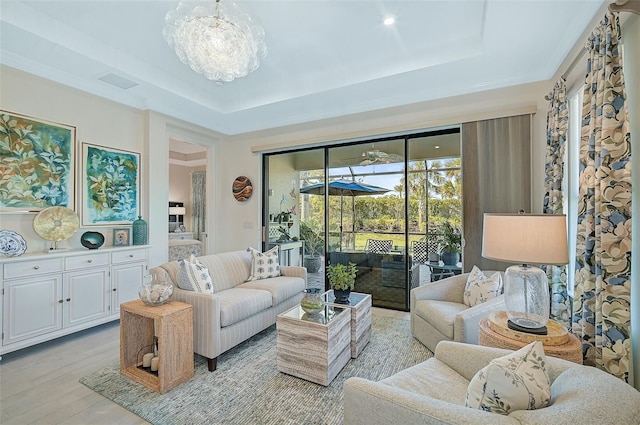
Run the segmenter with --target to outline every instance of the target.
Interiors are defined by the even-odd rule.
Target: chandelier
[[[177,8],[167,13],[165,19],[166,24],[163,29],[163,36],[169,45],[174,48],[177,55],[182,62],[190,66],[192,70],[203,75],[208,79],[221,83],[230,82],[237,78],[245,76],[259,67],[260,59],[266,56],[267,50],[264,40],[264,30],[258,25],[254,24],[248,15],[240,11],[232,0],[222,4],[220,0],[198,2],[194,7],[188,7],[186,2],[179,2]]]

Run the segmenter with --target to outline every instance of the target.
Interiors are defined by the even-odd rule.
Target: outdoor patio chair
[[[390,253],[393,245],[393,240],[382,240],[368,239],[365,246],[365,251],[367,252],[379,254],[385,254]]]
[[[428,245],[426,241],[412,241],[412,258],[414,263],[428,263]]]

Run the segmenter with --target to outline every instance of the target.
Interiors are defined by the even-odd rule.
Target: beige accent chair
[[[463,342],[473,344],[478,344],[478,332],[479,322],[493,311],[505,311],[504,294],[471,308],[463,303],[463,295],[469,273],[465,273],[447,278],[412,289],[410,293],[410,306],[411,328],[412,335],[433,352],[438,343],[445,340]],[[489,277],[496,271],[484,271],[485,276]]]
[[[434,357],[377,382],[355,377],[346,380],[344,386],[344,425],[409,424],[474,424],[483,425],[521,424],[560,425],[640,424],[640,392],[616,377],[593,367],[580,365],[561,359],[547,356],[545,365],[551,381],[551,404],[543,409],[514,411],[507,416],[466,407],[465,401],[468,384],[475,374],[493,359],[503,356],[513,351],[496,348],[444,341],[437,345]]]

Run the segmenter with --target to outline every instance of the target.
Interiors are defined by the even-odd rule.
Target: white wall
[[[3,66],[1,68],[0,89],[1,97],[0,109],[33,117],[75,126],[77,139],[76,154],[76,175],[79,175],[79,168],[82,142],[122,149],[130,151],[141,152],[141,167],[143,171],[149,168],[144,153],[144,125],[142,112],[65,86]],[[51,244],[38,237],[33,230],[32,223],[36,213],[0,214],[0,228],[14,230],[26,239],[28,253],[45,252]],[[87,230],[99,231],[105,235],[105,245],[112,245],[112,232],[110,227],[81,228],[69,241],[59,242],[61,247],[81,247],[80,236]],[[141,200],[141,213],[145,218],[147,214],[147,204]],[[76,183],[76,202],[80,193],[79,178]],[[141,181],[143,191],[148,187]]]
[[[151,266],[165,261],[167,250],[167,206],[169,199],[169,175],[168,140],[172,137],[197,143],[208,148],[208,163],[207,190],[210,215],[207,227],[210,233],[208,252],[220,252],[261,245],[261,182],[262,176],[261,155],[254,151],[268,144],[272,147],[294,146],[306,144],[322,145],[330,142],[397,132],[426,129],[468,121],[543,110],[534,116],[533,145],[535,161],[533,182],[539,182],[543,173],[544,132],[546,103],[543,98],[551,85],[547,82],[537,83],[406,106],[372,113],[321,121],[234,137],[227,137],[151,111],[140,111],[7,67],[3,65],[1,83],[2,109],[77,126],[78,140],[141,153],[141,212],[149,223],[149,242],[153,245]],[[33,214],[3,214],[1,227],[14,230],[27,238],[28,252],[44,251],[48,245],[35,235],[31,227]],[[241,175],[249,176],[254,186],[254,195],[246,202],[236,202],[231,191],[233,179]],[[81,229],[74,237],[61,245],[80,249],[79,236],[87,229]],[[534,187],[534,204],[538,209],[542,205],[543,187]],[[107,245],[111,244],[110,228],[99,228],[107,238]]]

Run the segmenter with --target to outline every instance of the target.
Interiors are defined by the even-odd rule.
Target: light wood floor
[[[123,408],[94,392],[78,382],[80,378],[104,367],[117,365],[119,360],[119,323],[117,321],[15,352],[3,355],[0,364],[0,422],[4,425],[53,424],[147,424],[147,422]],[[374,313],[408,320],[410,313],[374,308]]]

